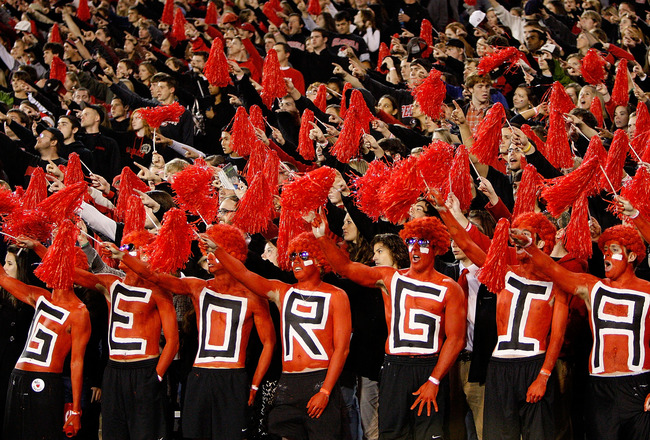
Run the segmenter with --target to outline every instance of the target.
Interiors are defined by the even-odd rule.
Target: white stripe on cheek
[[[429,252],[429,248],[424,247],[420,247],[420,253],[424,254],[428,254]]]
[[[623,260],[623,255],[619,254],[613,254],[611,258],[614,260],[621,261]]]
[[[303,263],[304,266],[310,266],[314,264],[313,261],[314,260],[305,260]]]
[[[412,252],[414,248],[414,245],[409,245],[408,248],[409,252]]]

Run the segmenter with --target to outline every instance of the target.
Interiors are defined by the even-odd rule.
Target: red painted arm
[[[450,368],[455,362],[459,354],[465,345],[467,306],[467,300],[460,286],[454,282],[448,280],[447,284],[448,288],[446,296],[447,302],[445,309],[445,332],[446,338],[440,351],[439,359],[430,376],[439,381],[447,374]],[[431,406],[433,405],[435,411],[438,412],[437,395],[440,387],[429,380],[428,380],[414,393],[417,397],[411,409],[418,409],[418,415],[420,415],[426,405],[427,410],[427,416],[431,416]]]
[[[384,267],[370,267],[360,263],[352,262],[336,245],[330,238],[324,236],[317,239],[321,248],[324,252],[330,264],[336,273],[358,284],[368,287],[377,287],[377,283],[389,275],[395,272],[395,269]]]
[[[0,286],[6,290],[15,297],[21,301],[33,307],[35,307],[38,297],[44,295],[49,295],[50,292],[44,289],[37,287],[28,285],[16,279],[9,277],[2,266],[0,266]]]
[[[258,364],[252,380],[252,386],[259,387],[260,384],[269,367],[272,360],[274,347],[276,342],[276,335],[270,315],[268,301],[262,299],[258,299],[259,307],[254,312],[254,319],[256,330],[263,345],[263,349],[258,361]],[[255,395],[255,390],[251,387],[248,404],[252,406]]]
[[[252,292],[266,299],[270,298],[275,301],[279,300],[279,291],[288,289],[289,285],[276,280],[268,280],[248,270],[243,263],[229,254],[219,246],[217,246],[214,255],[228,272],[236,279]]]
[[[473,263],[480,267],[484,264],[487,253],[477,245],[470,237],[468,233],[458,222],[448,210],[439,210],[440,216],[447,228],[451,236],[456,243]]]
[[[501,199],[499,198],[497,203],[494,205],[492,205],[488,202],[485,207],[488,212],[492,215],[497,222],[501,218],[505,218],[511,221],[512,214],[511,213]]]
[[[71,323],[71,342],[72,340],[70,368],[73,404],[73,411],[81,413],[81,400],[83,377],[83,368],[85,351],[91,332],[91,326],[88,310],[84,307],[73,312],[73,320]],[[81,429],[79,415],[74,415],[66,420],[66,425],[73,425],[73,436]]]
[[[638,230],[641,234],[646,243],[650,243],[650,223],[646,220],[639,214],[636,218],[632,219],[633,224]]]
[[[194,291],[201,289],[206,283],[206,281],[191,277],[183,278],[179,278],[171,275],[152,271],[147,264],[138,258],[125,253],[122,257],[122,261],[140,277],[147,280],[172,293],[183,295],[189,295]]]
[[[162,378],[173,360],[179,348],[179,342],[178,327],[175,308],[174,308],[171,294],[164,292],[159,292],[153,290],[153,297],[156,303],[160,316],[162,327],[166,342],[159,359],[156,369],[158,375]]]

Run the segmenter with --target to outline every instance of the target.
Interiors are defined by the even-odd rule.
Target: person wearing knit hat
[[[242,262],[230,255],[224,247],[217,245],[214,249],[214,256],[229,273],[254,293],[275,303],[280,311],[281,318],[283,358],[282,369],[274,404],[269,416],[269,432],[286,438],[297,439],[313,438],[335,440],[342,438],[343,425],[341,419],[342,397],[338,381],[349,350],[351,331],[350,305],[346,293],[342,290],[322,281],[322,275],[332,270],[312,234],[304,232],[290,241],[288,247],[290,264],[297,283],[289,284],[275,280],[268,280],[246,269]]]
[[[442,223],[435,217],[424,217],[407,222],[399,235],[409,248],[410,268],[399,270],[387,266],[371,267],[351,261],[326,234],[325,221],[317,218],[312,225],[312,231],[329,262],[337,273],[354,282],[367,287],[380,287],[383,293],[386,322],[389,330],[385,348],[385,356],[379,393],[379,428],[380,438],[443,438],[443,416],[446,406],[444,397],[449,387],[445,376],[464,346],[466,325],[467,301],[460,286],[450,278],[439,273],[434,267],[435,257],[446,253],[450,244],[449,234]]]

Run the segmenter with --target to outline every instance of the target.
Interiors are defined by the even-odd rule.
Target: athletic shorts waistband
[[[159,357],[135,361],[120,362],[109,359],[107,365],[109,367],[116,369],[128,370],[145,368],[154,367],[158,364]]]

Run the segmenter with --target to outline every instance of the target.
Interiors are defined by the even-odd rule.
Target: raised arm
[[[15,297],[21,301],[33,307],[34,307],[39,296],[45,295],[49,295],[48,291],[44,289],[28,285],[18,280],[7,275],[7,274],[2,266],[0,266],[0,286],[6,290]]]
[[[279,302],[280,292],[288,289],[288,285],[282,282],[275,280],[269,280],[248,270],[241,261],[232,256],[217,244],[214,253],[207,255],[212,264],[220,264],[236,279],[252,292],[266,299],[270,299],[277,304]]]
[[[352,329],[351,320],[351,315],[349,302],[345,293],[341,291],[340,293],[333,294],[331,303],[333,322],[333,340],[334,350],[332,354],[325,379],[319,391],[310,400],[307,405],[307,410],[310,417],[315,418],[319,418],[329,401],[329,396],[337,381],[342,371],[349,352],[349,348]]]
[[[73,319],[71,327],[71,342],[72,340],[70,366],[73,404],[71,416],[65,421],[64,432],[67,426],[71,426],[72,436],[76,435],[80,428],[82,384],[83,380],[83,368],[85,351],[91,332],[91,325],[88,312],[85,307],[81,308],[73,313]]]
[[[646,243],[650,243],[650,223],[642,217],[637,209],[632,206],[630,202],[626,199],[619,196],[617,199],[618,206],[618,210],[624,215],[628,216],[632,221],[634,225],[638,230]]]
[[[386,267],[370,267],[360,263],[352,262],[336,245],[332,240],[325,236],[325,223],[321,220],[319,226],[313,226],[312,230],[319,244],[330,264],[336,273],[360,285],[368,287],[376,287],[379,282],[383,280],[385,276],[390,275],[395,272],[395,269]]]
[[[272,320],[270,316],[268,301],[262,299],[258,299],[259,306],[254,312],[253,316],[255,324],[256,330],[263,345],[263,350],[259,357],[258,363],[251,383],[251,389],[249,395],[248,406],[252,405],[254,401],[256,392],[269,367],[272,360],[276,339],[275,331]]]
[[[484,264],[486,257],[486,252],[481,249],[471,238],[465,228],[461,226],[445,205],[440,194],[436,193],[429,199],[439,213],[441,218],[448,230],[451,236],[456,243],[473,263],[480,267]]]
[[[513,231],[510,236],[512,241],[524,247],[524,251],[530,255],[532,262],[539,271],[551,279],[556,287],[570,294],[578,295],[584,300],[588,307],[591,307],[589,297],[589,292],[594,284],[598,282],[598,278],[586,273],[577,273],[569,271],[554,261],[535,246],[531,246],[531,240],[522,234]]]
[[[165,292],[161,292],[154,289],[152,296],[156,302],[161,321],[163,333],[165,337],[165,346],[162,351],[156,369],[160,381],[161,380],[174,358],[179,348],[179,342],[178,327],[175,308],[174,308],[171,294]]]
[[[425,405],[427,409],[427,416],[431,416],[431,405],[433,404],[435,412],[438,412],[437,396],[439,389],[439,382],[447,373],[456,360],[458,355],[465,346],[467,308],[467,300],[460,286],[453,282],[449,281],[446,297],[448,301],[445,308],[445,331],[446,339],[441,348],[439,358],[433,370],[429,379],[414,393],[417,397],[411,409],[418,408],[418,416],[420,416]]]

